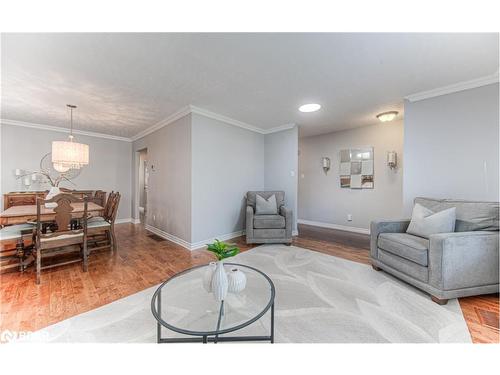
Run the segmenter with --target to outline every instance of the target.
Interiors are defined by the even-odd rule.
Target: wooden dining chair
[[[114,227],[118,208],[121,197],[119,193],[111,192],[108,197],[105,207],[103,217],[94,217],[88,221],[88,233],[91,238],[92,244],[98,245],[96,247],[88,248],[92,251],[105,248],[109,248],[113,251],[115,251],[117,247],[116,237]],[[100,245],[101,243],[105,244]]]
[[[86,272],[88,268],[87,237],[87,200],[75,197],[73,194],[65,193],[61,193],[50,199],[37,199],[36,241],[34,254],[36,265],[36,284],[40,284],[41,270],[54,267],[82,261],[83,265],[83,271]],[[42,206],[49,202],[54,202],[58,205],[54,208],[55,216],[54,225],[50,225],[47,230],[42,230]],[[79,245],[80,258],[75,260],[65,261],[44,266],[42,266],[42,259],[75,252],[75,245]],[[78,228],[71,227],[72,213],[73,210],[72,203],[82,202],[84,205],[83,215],[80,224]]]
[[[101,190],[96,190],[93,195],[92,200],[95,203],[99,205],[104,207],[106,203],[106,192]]]

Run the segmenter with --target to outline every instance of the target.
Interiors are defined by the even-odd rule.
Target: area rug
[[[293,246],[273,245],[264,245],[238,255],[232,261],[258,268],[270,276],[276,286],[275,341],[283,343],[470,343],[471,338],[457,300],[451,300],[444,307],[433,303],[429,296],[384,272],[376,272],[370,266]],[[48,342],[137,342],[156,343],[156,322],[150,310],[151,298],[156,286],[117,301],[50,326],[26,337],[23,341]],[[262,319],[237,334],[268,334],[270,320],[267,313]]]

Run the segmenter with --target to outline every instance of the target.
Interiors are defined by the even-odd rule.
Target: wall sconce
[[[331,162],[329,157],[323,157],[322,160],[322,167],[324,171],[325,174],[325,176],[330,169]]]
[[[396,169],[397,165],[397,153],[394,151],[391,151],[387,152],[387,164],[390,169]]]

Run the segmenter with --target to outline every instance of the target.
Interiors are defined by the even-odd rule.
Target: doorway
[[[144,225],[146,221],[147,213],[148,186],[149,180],[149,172],[147,162],[147,148],[142,150],[138,151],[139,155],[138,181],[138,210],[140,223]]]

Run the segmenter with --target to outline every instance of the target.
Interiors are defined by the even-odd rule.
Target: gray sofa
[[[375,221],[371,223],[371,260],[374,270],[383,270],[429,293],[437,304],[445,304],[450,298],[454,298],[499,292],[499,203],[433,199],[429,198],[416,198],[415,201],[435,212],[456,206],[456,219],[455,232],[431,235],[428,239],[411,235],[406,233],[410,220]]]
[[[292,211],[284,206],[285,195],[284,191],[249,191],[246,195],[246,241],[248,244],[255,243],[265,244],[266,243],[282,243],[290,245],[292,241]],[[257,194],[266,199],[270,197],[274,194],[276,198],[278,213],[277,215],[255,215],[256,201]]]

